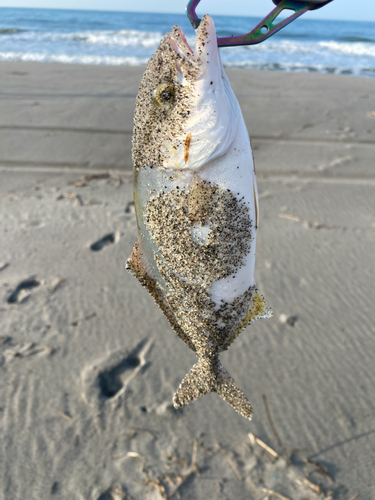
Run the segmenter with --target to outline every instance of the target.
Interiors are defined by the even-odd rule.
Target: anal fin
[[[178,336],[184,341],[191,350],[195,352],[196,350],[193,344],[178,323],[169,305],[164,299],[163,293],[156,280],[152,276],[149,270],[149,265],[142,249],[141,243],[137,239],[133,247],[132,253],[126,263],[125,267],[131,274],[137,278],[141,285],[145,287],[152,296],[158,306],[162,311],[166,317],[169,323]]]

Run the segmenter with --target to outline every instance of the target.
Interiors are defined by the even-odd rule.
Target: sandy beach
[[[0,420],[0,500],[104,500],[213,499],[217,500],[310,499],[329,498],[371,500],[375,498],[375,339],[374,313],[375,277],[375,80],[350,76],[232,70],[227,72],[252,138],[260,198],[260,221],[257,243],[256,281],[274,312],[273,319],[259,321],[245,330],[222,357],[223,363],[248,396],[255,410],[252,422],[247,421],[213,393],[178,411],[172,407],[172,395],[196,358],[176,336],[150,296],[123,267],[137,235],[132,192],[131,151],[132,115],[143,68],[0,62]],[[262,394],[266,395],[273,421],[290,460],[283,455],[267,419]]]

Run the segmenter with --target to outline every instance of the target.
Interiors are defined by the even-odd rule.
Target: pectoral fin
[[[271,308],[267,304],[263,296],[255,289],[252,302],[248,312],[241,323],[232,336],[224,348],[227,349],[230,345],[246,326],[250,324],[258,319],[264,318],[268,318],[272,317],[273,313]]]

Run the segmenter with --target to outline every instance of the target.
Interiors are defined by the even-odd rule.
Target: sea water
[[[169,14],[41,9],[26,9],[0,8],[0,61],[25,61],[144,66],[157,47],[164,33],[168,32],[177,23],[184,31],[190,44],[194,44],[194,32],[185,14]],[[302,72],[331,73],[375,77],[375,22],[311,20],[306,14],[263,43],[251,46],[221,48],[221,55],[225,67]],[[231,16],[213,16],[220,37],[247,33],[260,22],[260,18]]]

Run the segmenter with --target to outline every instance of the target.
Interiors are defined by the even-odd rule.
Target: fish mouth
[[[189,57],[195,53],[187,41],[187,40],[183,31],[179,26],[174,26],[172,29],[172,35],[170,35],[172,48],[173,46],[177,53],[184,57]],[[175,44],[172,44],[174,40]]]
[[[172,33],[169,34],[171,47],[176,53],[176,65],[180,73],[185,74],[186,67],[193,66],[201,71],[199,72],[207,72],[204,70],[216,61],[220,61],[219,49],[217,43],[217,38],[215,26],[211,17],[207,13],[202,19],[196,32],[196,36],[194,50],[191,48],[181,28],[177,26],[172,27]]]

